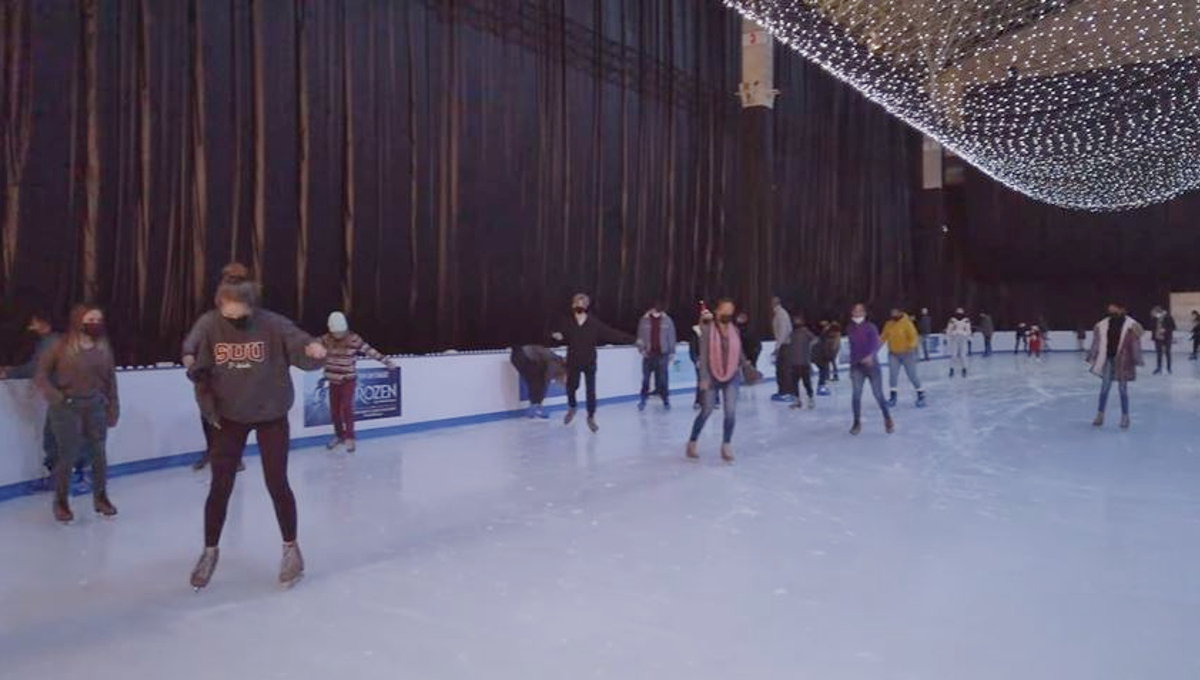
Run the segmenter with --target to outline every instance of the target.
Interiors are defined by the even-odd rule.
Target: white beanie
[[[328,330],[332,333],[343,333],[348,331],[348,323],[344,314],[339,311],[334,311],[329,315],[327,324],[328,326]]]

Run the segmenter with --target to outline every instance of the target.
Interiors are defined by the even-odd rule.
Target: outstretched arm
[[[602,342],[609,344],[633,344],[637,342],[637,338],[627,333],[612,328],[599,319],[594,319],[599,327],[599,337]]]

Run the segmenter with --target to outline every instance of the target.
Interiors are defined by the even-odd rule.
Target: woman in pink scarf
[[[742,346],[740,334],[733,321],[736,310],[733,302],[728,299],[720,299],[715,306],[715,313],[705,310],[695,331],[699,334],[698,366],[700,377],[700,388],[703,394],[702,407],[695,420],[686,453],[687,458],[698,459],[697,442],[704,425],[715,408],[718,391],[722,392],[724,411],[722,459],[727,462],[733,462],[731,440],[736,422],[736,407],[739,388],[742,381]]]

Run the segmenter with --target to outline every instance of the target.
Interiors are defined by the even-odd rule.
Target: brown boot
[[[734,457],[732,448],[730,444],[727,443],[722,445],[721,450],[721,457],[723,461],[727,463],[731,463],[734,461]]]
[[[860,434],[861,430],[861,424],[859,420],[855,420],[850,431],[850,435],[856,435]]]
[[[889,416],[885,418],[885,429],[887,434],[892,434],[894,431],[894,420]]]
[[[116,507],[111,503],[106,495],[97,495],[94,500],[94,508],[97,514],[99,514],[105,517],[115,517],[118,513]]]
[[[1098,428],[1104,426],[1105,416],[1103,412],[1098,412],[1092,424],[1093,426]]]
[[[72,522],[74,517],[66,499],[56,499],[53,505],[53,512],[56,521],[66,524]]]
[[[699,455],[697,449],[697,442],[693,441],[689,441],[686,448],[686,457],[689,459],[699,459]]]

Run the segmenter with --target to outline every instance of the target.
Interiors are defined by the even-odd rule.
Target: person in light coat
[[[951,318],[946,328],[947,340],[951,362],[949,377],[954,378],[956,368],[961,369],[962,378],[967,378],[969,347],[969,343],[972,333],[971,321],[966,315],[962,307],[956,309],[955,313]]]
[[[1100,377],[1102,381],[1098,411],[1093,423],[1095,427],[1103,427],[1108,397],[1113,380],[1118,383],[1122,412],[1121,428],[1126,429],[1130,426],[1128,388],[1128,383],[1136,379],[1136,367],[1143,365],[1141,345],[1142,327],[1137,321],[1127,315],[1124,306],[1115,302],[1108,305],[1108,315],[1097,323],[1094,330],[1091,349],[1087,356],[1087,362],[1092,373]]]
[[[638,409],[644,411],[650,392],[650,382],[653,375],[655,392],[661,399],[665,409],[670,409],[669,385],[669,368],[673,361],[677,343],[677,335],[673,320],[665,313],[666,304],[656,301],[639,322],[637,335],[639,347],[643,357],[643,378]]]

